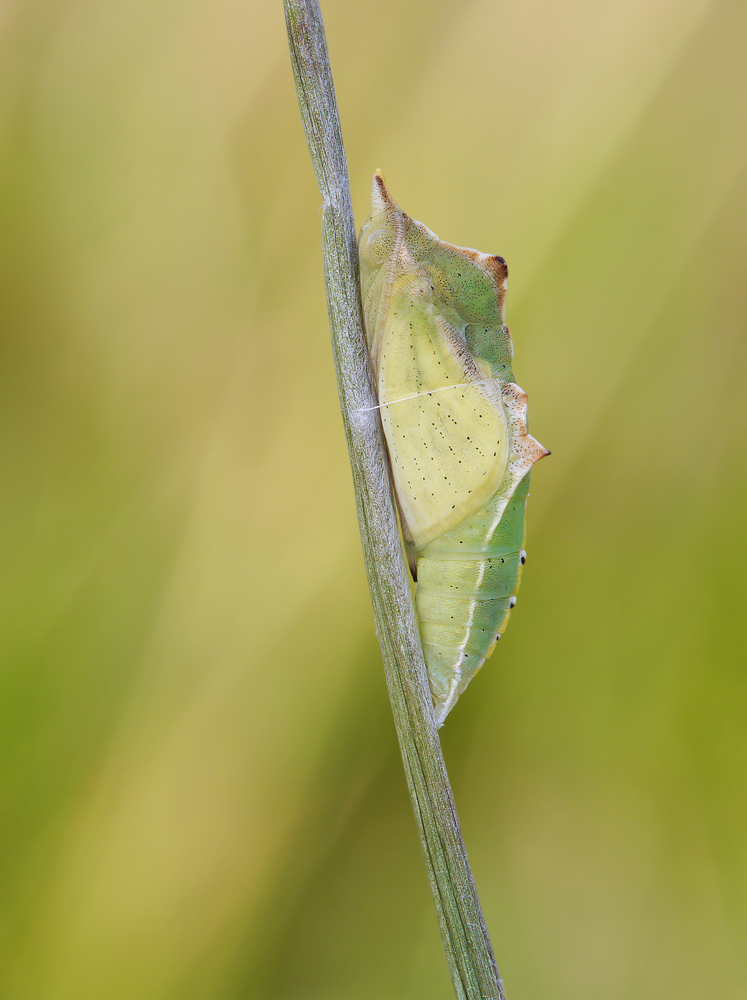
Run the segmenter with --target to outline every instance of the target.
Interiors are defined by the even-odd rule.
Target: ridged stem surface
[[[457,997],[469,1000],[503,1000],[502,988],[467,857],[443,759],[399,535],[379,415],[367,357],[361,314],[356,238],[345,156],[321,13],[316,0],[284,0],[291,58],[302,119],[323,202],[322,236],[326,290],[339,395],[351,461],[358,517],[370,590],[399,743],[447,959]]]

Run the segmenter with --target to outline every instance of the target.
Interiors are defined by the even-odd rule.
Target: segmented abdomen
[[[528,473],[516,489],[495,526],[502,503],[500,493],[476,513],[423,548],[417,558],[417,578],[415,604],[431,687],[436,703],[437,725],[441,723],[459,696],[490,654],[504,629],[514,604],[525,556],[523,552],[526,502],[530,478]]]

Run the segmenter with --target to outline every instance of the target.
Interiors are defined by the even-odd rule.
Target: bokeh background
[[[280,2],[8,0],[0,14],[3,359],[0,373],[2,704],[0,995],[15,1000],[394,1000],[452,996],[397,750],[366,586],[330,352],[320,254],[320,203],[296,105]],[[554,454],[534,471],[524,581],[507,636],[444,727],[442,741],[483,906],[510,1000],[747,998],[747,279],[747,6],[737,0],[393,2],[366,6],[330,0],[323,4],[359,226],[365,217],[372,171],[381,166],[398,203],[446,240],[504,255],[510,267],[507,319],[514,335],[516,378],[529,395],[532,431]]]

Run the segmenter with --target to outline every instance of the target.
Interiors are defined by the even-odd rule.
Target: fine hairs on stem
[[[290,54],[300,111],[323,202],[322,235],[326,291],[339,395],[352,468],[358,518],[370,591],[400,749],[449,968],[457,998],[467,1000],[504,1000],[504,995],[463,842],[434,719],[432,702],[399,534],[376,396],[369,368],[361,315],[356,238],[345,156],[321,13],[317,0],[284,0]]]

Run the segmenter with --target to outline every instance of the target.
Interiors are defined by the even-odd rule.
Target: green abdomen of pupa
[[[415,603],[431,689],[434,697],[437,722],[439,726],[459,696],[490,654],[506,626],[510,612],[515,603],[524,559],[525,513],[529,482],[529,473],[518,486],[495,526],[502,500],[499,494],[473,515],[423,548],[418,555]]]

